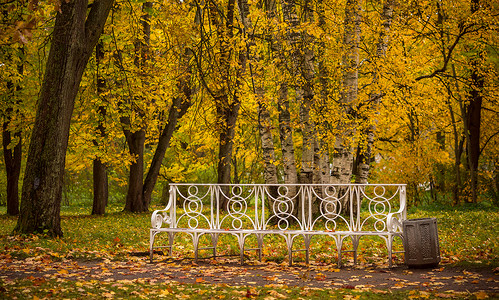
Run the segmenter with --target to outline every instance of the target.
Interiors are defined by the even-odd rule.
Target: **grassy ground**
[[[101,217],[88,216],[88,210],[75,207],[62,207],[62,225],[64,237],[56,239],[47,239],[42,236],[33,235],[25,236],[13,236],[11,233],[16,223],[16,217],[5,216],[5,207],[0,210],[0,259],[32,259],[47,256],[51,261],[72,260],[93,260],[97,259],[123,261],[142,255],[145,261],[149,241],[150,213],[140,214],[122,213],[118,207],[108,209],[109,213]],[[258,289],[246,287],[233,287],[222,285],[205,285],[201,284],[187,285],[150,281],[116,282],[54,280],[45,280],[37,281],[32,279],[14,280],[0,279],[0,297],[7,295],[21,299],[28,299],[48,297],[65,298],[172,298],[173,296],[183,298],[219,298],[234,299],[250,297],[274,299],[279,298],[330,298],[347,299],[351,297],[388,298],[396,299],[438,297],[436,295],[418,291],[355,290],[347,289],[313,289],[269,286]],[[411,209],[408,214],[408,218],[434,217],[438,218],[438,227],[442,264],[498,268],[499,244],[497,230],[499,223],[499,210],[475,207],[448,208],[444,207],[429,207],[422,209]],[[386,263],[386,248],[383,240],[375,238],[362,238],[360,246],[359,265],[382,264]],[[313,263],[336,263],[336,249],[333,241],[323,238],[317,238],[312,240],[311,257]],[[287,259],[284,241],[277,237],[267,237],[263,252],[264,260],[282,262]],[[191,240],[187,235],[176,238],[174,256],[179,257],[193,257]],[[237,239],[226,236],[220,242],[218,251],[220,255],[238,255]],[[485,295],[475,294],[461,297],[468,298],[480,298]],[[402,263],[404,258],[399,254],[394,261]],[[345,254],[345,263],[351,263],[351,256]],[[303,255],[297,253],[297,261],[303,260]],[[249,259],[255,259],[254,254],[248,251]],[[400,241],[395,247],[402,248]]]

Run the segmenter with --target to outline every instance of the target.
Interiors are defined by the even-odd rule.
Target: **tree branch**
[[[428,78],[431,78],[437,75],[437,74],[445,72],[447,69],[448,64],[452,56],[452,53],[455,48],[460,40],[463,36],[472,31],[467,31],[474,25],[470,25],[466,27],[465,28],[462,24],[459,28],[462,28],[460,33],[457,36],[455,40],[451,46],[449,47],[447,55],[444,54],[444,63],[442,67],[433,71],[431,74],[424,75],[420,76],[415,79],[417,81]]]

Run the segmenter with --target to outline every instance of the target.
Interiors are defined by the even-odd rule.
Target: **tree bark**
[[[264,163],[264,175],[265,183],[270,184],[278,184],[277,172],[277,168],[275,162],[275,151],[272,133],[272,125],[271,121],[270,114],[264,103],[259,102],[259,112],[258,117],[259,125],[259,132],[262,145],[262,151]]]
[[[108,200],[108,183],[107,166],[100,160],[102,159],[98,157],[93,160],[93,200],[92,215],[104,215]],[[102,41],[99,41],[96,46],[95,54],[96,52],[97,84],[97,93],[100,98],[105,91],[106,85],[105,80],[99,71],[101,62],[104,56]],[[99,106],[97,111],[99,112],[97,116],[99,119],[97,129],[97,133],[102,137],[106,137],[104,119],[106,115],[106,108],[103,106]],[[94,143],[97,147],[99,141],[95,140]]]
[[[168,120],[163,129],[159,138],[157,147],[156,149],[143,186],[143,201],[148,204],[151,204],[152,193],[156,183],[167,148],[168,149],[171,138],[177,125],[177,121],[185,114],[190,105],[191,90],[187,82],[180,83],[184,94],[184,97],[179,96],[174,98],[171,106],[169,112]]]
[[[292,135],[290,112],[289,111],[289,102],[287,98],[288,94],[288,87],[286,83],[281,83],[278,102],[279,114],[279,128],[284,170],[284,182],[288,184],[298,184],[298,178],[295,160],[294,147]],[[296,194],[296,189],[293,185],[289,190],[291,196]]]
[[[234,25],[235,19],[236,4],[235,0],[229,0],[226,9],[226,15],[222,16],[221,11],[214,3],[210,2],[209,6],[210,18],[211,24],[216,28],[219,41],[218,45],[219,57],[216,62],[219,66],[220,74],[217,80],[220,80],[215,90],[210,90],[215,102],[216,109],[217,127],[219,134],[219,145],[217,169],[217,182],[221,184],[226,184],[230,183],[231,177],[231,165],[236,125],[241,101],[239,94],[240,83],[242,75],[245,71],[247,56],[245,49],[238,49],[236,54],[232,52],[236,51],[231,47],[235,31]],[[220,209],[227,210],[227,198],[222,198],[220,204]],[[222,192],[227,193],[228,189],[224,187]],[[233,64],[230,60],[235,60]]]
[[[300,174],[300,183],[314,183],[314,178],[318,179],[317,173],[318,169],[314,162],[314,153],[317,136],[315,122],[311,117],[310,112],[315,108],[314,97],[314,81],[316,76],[314,66],[315,54],[314,50],[315,38],[303,30],[301,30],[301,39],[299,44],[299,48],[295,52],[298,57],[299,67],[299,84],[297,87],[297,93],[303,96],[301,100],[300,113],[303,138],[302,149],[302,160]],[[303,9],[302,18],[304,23],[314,23],[313,11],[310,2],[306,1]],[[316,176],[313,175],[315,171]]]
[[[148,210],[148,203],[145,203],[142,192],[143,192],[144,161],[144,156],[145,130],[142,129],[132,132],[125,130],[125,134],[130,153],[132,155],[133,159],[129,169],[128,189],[124,211],[133,212],[144,212]]]
[[[471,63],[472,71],[469,98],[469,103],[467,107],[467,114],[466,118],[468,133],[467,154],[471,180],[472,203],[477,203],[478,195],[478,171],[480,151],[480,136],[481,112],[483,99],[482,92],[484,85],[484,79],[478,66],[478,62],[479,58],[475,58]]]
[[[105,164],[101,162],[100,158],[96,158],[93,162],[93,188],[94,194],[93,196],[92,215],[104,215],[107,204],[108,194],[108,183],[107,168]]]
[[[467,148],[471,182],[472,202],[477,204],[478,198],[478,170],[480,151],[480,139],[481,113],[483,98],[482,93],[484,86],[484,78],[480,69],[480,61],[482,58],[482,52],[471,58],[471,80],[468,109],[466,118],[467,120],[467,128],[469,133],[468,138],[468,143]],[[471,0],[471,11],[472,15],[479,11],[481,7],[480,0]]]
[[[343,43],[345,50],[342,60],[344,69],[343,71],[342,88],[340,95],[340,104],[342,108],[343,118],[339,126],[339,132],[336,138],[333,156],[332,177],[332,183],[340,184],[349,183],[351,179],[353,166],[352,140],[355,132],[355,121],[356,115],[355,108],[358,92],[358,77],[359,55],[361,10],[360,0],[347,0],[345,11],[345,15],[344,36]]]
[[[112,0],[95,0],[88,12],[88,1],[81,1],[62,1],[59,11],[56,16],[51,45],[47,62],[47,66],[38,101],[38,107],[30,144],[28,154],[22,192],[20,215],[14,232],[23,233],[44,233],[50,236],[63,236],[60,221],[60,210],[65,162],[65,157],[68,141],[71,116],[82,75],[89,58],[101,34],[113,2]]]
[[[326,132],[331,128],[331,124],[327,118],[323,117],[317,127],[314,155],[314,163],[316,167],[314,171],[314,181],[323,184],[330,182],[330,169],[329,152]],[[318,42],[317,53],[317,66],[318,72],[317,76],[319,86],[318,101],[316,101],[316,107],[317,111],[322,113],[326,110],[328,105],[329,89],[328,81],[329,73],[326,67],[327,58],[325,53],[326,47],[324,40],[320,39]],[[323,0],[318,0],[317,4],[318,26],[325,31],[326,29],[325,5]]]
[[[22,160],[22,131],[11,124],[13,113],[20,114],[16,107],[19,104],[20,100],[16,99],[16,92],[20,91],[21,87],[15,84],[11,81],[7,81],[7,90],[9,94],[6,96],[11,99],[6,99],[6,106],[3,124],[2,127],[2,140],[4,156],[4,161],[6,169],[7,183],[7,215],[16,216],[19,214],[19,182]],[[17,65],[17,71],[22,76],[24,69],[23,63]],[[24,47],[21,47],[20,54],[24,54]]]
[[[20,131],[13,132],[9,129],[10,117],[9,115],[8,118],[3,124],[2,140],[3,144],[4,159],[7,177],[7,215],[16,216],[19,214],[19,180],[22,158],[22,135]],[[12,143],[16,142],[16,143],[12,148]],[[14,139],[11,137],[14,136]]]
[[[139,128],[133,128],[129,117],[123,117],[121,122],[125,124],[124,132],[130,153],[133,159],[129,169],[128,189],[124,211],[135,212],[146,212],[149,208],[149,204],[143,196],[144,164],[144,148],[146,131],[143,125],[139,125]],[[142,13],[141,20],[143,40],[138,39],[135,43],[135,49],[136,53],[135,60],[135,64],[139,69],[145,67],[148,57],[150,37],[150,16],[149,12],[152,7],[152,2],[144,2],[142,6]],[[142,116],[144,113],[139,107],[138,111],[132,112]],[[139,72],[145,72],[143,69]]]
[[[360,147],[356,161],[357,163],[355,167],[356,183],[366,184],[368,181],[368,177],[373,153],[372,153],[375,137],[376,125],[373,123],[368,126],[364,133],[366,139],[365,145],[365,150]],[[383,20],[382,27],[379,34],[375,59],[380,60],[386,57],[386,53],[388,48],[388,42],[391,25],[393,18],[393,14],[394,0],[388,0],[384,2],[381,18]],[[382,100],[384,92],[379,90],[369,95],[369,101],[368,105],[372,106],[372,110],[376,111],[379,104]],[[378,84],[379,75],[375,68],[372,72],[373,80],[373,84]]]

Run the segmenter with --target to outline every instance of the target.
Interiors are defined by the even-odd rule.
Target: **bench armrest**
[[[161,228],[163,225],[163,223],[167,224],[171,224],[173,222],[168,214],[173,205],[174,200],[173,198],[173,194],[170,189],[170,194],[169,201],[167,205],[164,209],[160,210],[156,210],[152,213],[151,220],[151,227],[157,229]]]
[[[391,213],[387,214],[386,225],[387,223],[387,230],[390,232],[402,232],[402,224],[406,219],[406,213],[405,202],[402,202],[401,205],[400,209],[396,212]]]
[[[400,207],[398,211],[392,213],[388,213],[386,221],[387,229],[390,232],[402,232],[402,224],[406,219],[406,190],[405,186],[404,186],[399,189],[400,195]]]

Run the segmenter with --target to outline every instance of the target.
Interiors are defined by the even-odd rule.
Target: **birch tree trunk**
[[[359,151],[359,154],[356,160],[357,162],[355,173],[356,177],[356,183],[364,184],[368,182],[368,178],[372,156],[373,155],[372,151],[375,138],[376,125],[373,122],[364,133],[366,137],[366,145],[365,149]],[[385,59],[388,46],[390,29],[393,18],[393,14],[394,0],[388,0],[384,3],[381,18],[383,20],[382,27],[379,34],[375,59],[380,60]],[[371,105],[373,110],[377,110],[377,107],[382,100],[384,92],[380,90],[369,95],[369,105]],[[379,79],[379,75],[375,68],[372,72],[373,80],[373,84],[377,86]]]
[[[291,70],[291,74],[283,79],[279,87],[278,103],[279,119],[279,128],[284,170],[284,181],[288,184],[296,184],[299,182],[295,160],[294,145],[292,135],[290,108],[288,93],[289,86],[288,83],[289,78],[296,78],[297,66],[297,60],[295,50],[297,48],[299,19],[296,10],[294,0],[283,0],[281,3],[284,20],[286,23],[286,35],[285,39],[290,45],[289,63],[287,67]],[[285,71],[287,66],[283,65],[286,61],[286,58],[284,54],[285,50],[282,41],[274,40],[274,51],[278,56],[281,64],[278,69]],[[296,193],[296,189],[294,186],[289,188],[289,195],[293,197]]]
[[[313,47],[315,43],[315,38],[308,34],[305,30],[301,32],[301,39],[300,48],[295,50],[299,64],[299,75],[300,81],[297,87],[297,93],[301,95],[302,100],[300,112],[303,131],[302,160],[300,174],[300,183],[307,183],[309,184],[314,182],[314,171],[316,174],[315,178],[318,179],[317,172],[320,169],[314,164],[316,137],[315,121],[310,116],[311,109],[314,109],[314,80],[316,76],[314,66],[315,53]],[[303,10],[303,21],[306,23],[314,23],[313,11],[310,2],[306,0]]]
[[[288,94],[288,84],[284,82],[280,85],[278,102],[279,118],[279,128],[283,162],[284,170],[284,182],[288,184],[298,184],[298,176],[295,161],[294,147],[292,135],[291,120],[289,109]],[[289,188],[290,195],[296,195],[296,189],[294,186]]]
[[[249,67],[253,83],[253,91],[256,96],[258,104],[258,127],[262,149],[262,153],[264,164],[263,176],[266,184],[278,184],[275,149],[272,131],[273,126],[270,114],[265,98],[265,93],[264,74],[253,73],[253,64],[259,65],[263,59],[264,53],[252,53],[249,49],[256,44],[253,34],[248,37],[248,45],[247,49],[249,60]],[[244,21],[246,35],[254,30],[251,20],[247,17],[249,13],[248,9],[241,9],[242,19],[248,21]],[[265,1],[265,8],[267,13],[267,17],[271,19],[274,17],[275,1]],[[272,197],[277,197],[277,186],[270,186],[269,191]],[[248,7],[247,0],[239,0],[242,7]],[[272,33],[266,35],[267,39],[272,41]]]
[[[272,133],[272,123],[269,112],[264,103],[260,99],[259,108],[258,118],[259,126],[259,132],[262,145],[262,151],[264,163],[264,175],[265,183],[270,184],[278,184],[277,171],[277,167],[275,163],[276,159],[275,155],[275,151]],[[272,190],[271,193],[273,196],[277,196],[277,191]],[[259,95],[262,92],[258,92]]]
[[[332,176],[332,183],[339,184],[350,183],[352,175],[353,161],[353,156],[352,145],[355,132],[355,121],[356,116],[355,107],[357,101],[358,91],[358,74],[360,33],[361,11],[361,0],[347,0],[345,11],[344,37],[343,42],[345,52],[342,59],[343,68],[342,90],[340,94],[340,98],[341,112],[343,117],[338,127],[338,133],[335,142],[333,157]]]
[[[327,118],[322,118],[321,124],[317,124],[316,140],[314,146],[314,162],[315,166],[314,173],[314,182],[324,184],[330,182],[330,172],[329,153],[327,140],[326,129],[332,127]],[[316,108],[318,112],[325,110],[328,100],[329,88],[327,79],[329,75],[325,63],[326,59],[325,52],[326,46],[324,40],[319,40],[317,50],[317,66],[318,72],[317,77],[319,89],[318,100],[316,104]],[[326,28],[324,0],[318,0],[317,4],[318,26],[325,31]]]

